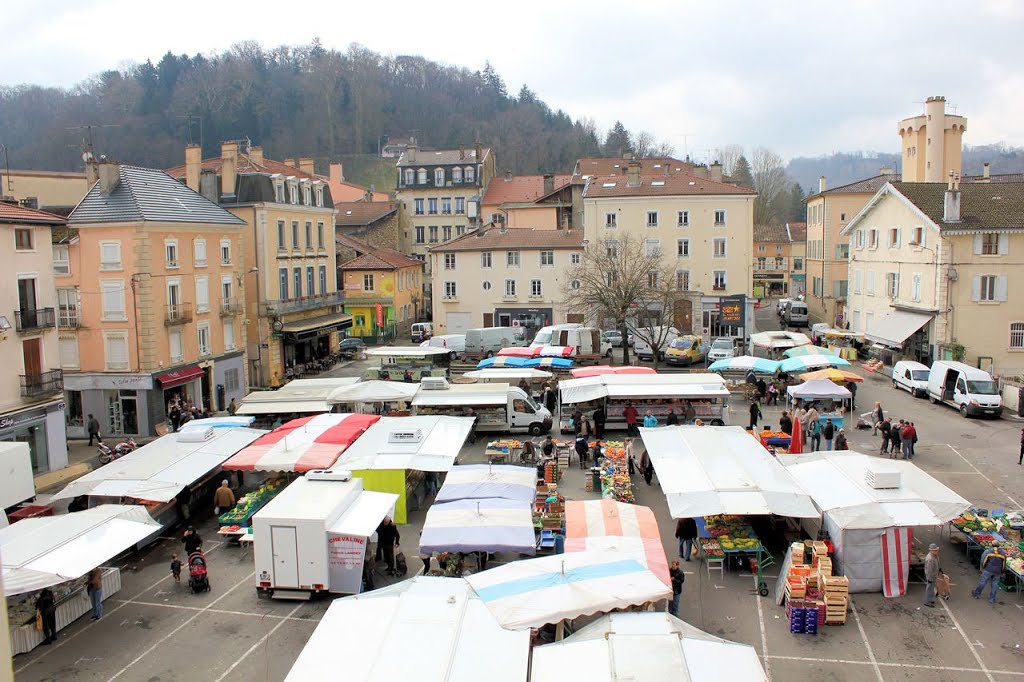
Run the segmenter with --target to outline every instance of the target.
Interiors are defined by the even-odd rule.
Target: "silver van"
[[[793,327],[807,327],[808,323],[808,309],[806,303],[798,300],[794,300],[787,303],[784,309],[783,316],[783,321],[786,326]]]

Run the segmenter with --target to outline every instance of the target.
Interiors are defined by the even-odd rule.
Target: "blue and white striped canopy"
[[[737,357],[721,359],[714,362],[708,367],[709,371],[752,371],[762,374],[773,374],[778,370],[780,363],[772,360],[750,356],[737,356]]]
[[[780,370],[787,373],[804,371],[810,369],[815,369],[827,367],[843,367],[850,366],[850,363],[846,360],[834,355],[820,355],[816,354],[790,358],[783,360],[780,365]]]
[[[532,358],[528,358],[508,356],[498,356],[484,359],[478,362],[477,369],[496,368],[507,368],[512,367],[517,368],[537,366],[535,365],[527,364],[536,360]]]

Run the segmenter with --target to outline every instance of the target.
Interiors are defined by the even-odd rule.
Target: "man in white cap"
[[[934,608],[935,604],[936,588],[936,583],[939,573],[939,546],[933,543],[929,545],[929,550],[924,563],[924,572],[926,580],[926,591],[924,599],[924,606]]]

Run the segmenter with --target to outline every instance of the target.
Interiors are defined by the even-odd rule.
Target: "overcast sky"
[[[853,150],[899,151],[896,121],[920,112],[927,95],[942,95],[969,121],[964,143],[974,145],[998,142],[1024,147],[1024,77],[1019,36],[1024,25],[1024,4],[1013,0],[805,2],[749,2],[669,0],[505,3],[423,1],[294,3],[276,1],[155,3],[119,0],[8,0],[5,4],[5,37],[0,49],[0,85],[31,83],[69,87],[103,70],[160,57],[165,53],[213,53],[250,38],[268,46],[306,43],[319,36],[324,45],[344,50],[352,41],[389,55],[413,54],[478,70],[489,59],[515,94],[524,82],[548,103],[576,117],[590,117],[604,130],[619,118],[632,131],[645,129],[700,158],[721,144],[767,145],[787,157]],[[159,5],[159,15],[140,9]]]

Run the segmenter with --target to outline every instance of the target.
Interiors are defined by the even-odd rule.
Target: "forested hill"
[[[489,64],[481,72],[441,64],[419,57],[387,57],[353,44],[345,53],[324,48],[319,44],[269,49],[247,41],[217,55],[167,56],[120,71],[107,71],[68,90],[27,85],[0,87],[0,127],[12,167],[60,170],[81,168],[82,143],[92,135],[95,152],[130,163],[160,168],[182,164],[185,144],[202,136],[204,156],[218,155],[221,140],[248,138],[271,158],[283,159],[312,154],[325,172],[328,160],[377,153],[380,138],[415,136],[422,147],[438,149],[481,141],[497,149],[500,172],[570,171],[577,157],[599,155],[603,150],[592,122],[574,122],[565,112],[552,110],[525,86],[513,96]]]

